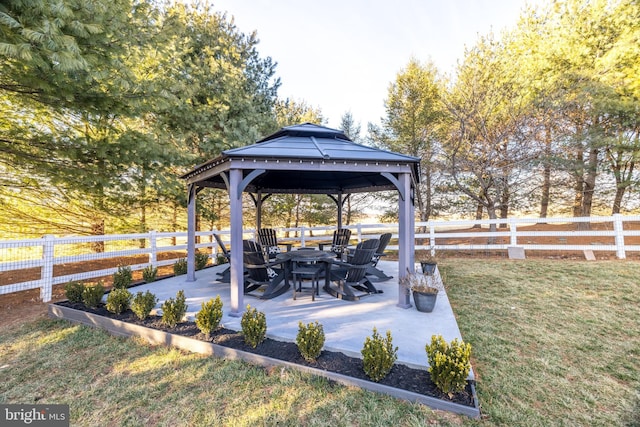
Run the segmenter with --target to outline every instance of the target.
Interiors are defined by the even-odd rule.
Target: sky
[[[538,4],[541,0],[284,0],[221,0],[213,2],[215,9],[233,17],[239,30],[246,34],[256,31],[260,42],[257,47],[262,57],[270,56],[277,63],[276,72],[281,81],[278,97],[302,101],[321,110],[328,126],[338,128],[343,114],[350,111],[354,120],[361,125],[361,134],[366,133],[367,122],[378,123],[385,114],[384,103],[389,86],[412,57],[420,61],[432,61],[442,73],[452,74],[458,61],[463,60],[465,48],[474,46],[479,36],[492,32],[497,35],[505,29],[514,28],[525,4]]]

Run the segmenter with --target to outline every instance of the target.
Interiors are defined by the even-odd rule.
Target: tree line
[[[84,0],[28,1],[10,0],[0,3],[0,168],[0,233],[25,235],[58,234],[94,234],[184,228],[185,187],[178,177],[193,166],[213,158],[225,149],[250,144],[284,126],[302,122],[325,123],[321,110],[302,101],[279,99],[275,60],[259,55],[257,33],[244,34],[231,19],[206,4],[153,0]],[[482,36],[465,54],[453,76],[444,76],[432,63],[411,59],[390,86],[381,125],[369,124],[365,138],[350,112],[344,115],[340,126],[354,141],[421,157],[421,178],[415,201],[420,220],[451,214],[504,217],[513,212],[537,212],[541,216],[569,212],[584,217],[608,203],[612,213],[637,208],[639,140],[640,58],[640,7],[635,0],[565,0],[525,10],[513,31]],[[332,223],[334,205],[327,197],[304,195],[273,195],[264,206],[264,223],[275,226]],[[198,220],[204,229],[227,226],[228,203],[223,192],[210,190],[199,194]],[[357,220],[370,201],[357,196],[347,200],[346,223]]]
[[[524,9],[516,27],[499,35],[490,34],[480,37],[475,45],[467,49],[453,76],[443,76],[432,63],[411,59],[389,87],[385,115],[380,126],[369,125],[369,137],[372,143],[382,147],[421,157],[422,177],[416,197],[416,207],[423,222],[436,215],[475,211],[476,217],[505,218],[513,212],[534,213],[544,218],[551,214],[591,216],[594,210],[606,214],[638,209],[639,176],[636,165],[640,158],[640,5],[636,0],[558,0],[541,7]]]

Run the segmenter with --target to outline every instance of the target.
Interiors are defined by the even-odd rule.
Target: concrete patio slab
[[[433,313],[418,312],[414,307],[407,309],[397,307],[398,295],[398,262],[382,261],[377,266],[394,278],[386,282],[376,283],[376,287],[384,293],[367,296],[356,302],[336,299],[323,291],[312,302],[310,292],[298,293],[297,299],[293,300],[291,291],[270,300],[262,300],[248,295],[244,295],[244,305],[248,304],[265,313],[267,321],[267,336],[277,340],[294,342],[298,331],[298,322],[307,323],[317,321],[322,324],[326,335],[325,350],[339,351],[351,356],[361,358],[360,352],[366,337],[371,336],[375,326],[382,335],[391,330],[394,345],[398,347],[398,362],[415,368],[426,369],[428,365],[425,350],[425,346],[434,334],[440,334],[448,341],[462,338],[446,293],[441,290]],[[195,282],[187,282],[185,275],[164,279],[132,288],[133,292],[149,290],[159,298],[155,312],[166,299],[174,297],[179,290],[184,290],[188,305],[187,320],[193,320],[202,303],[219,295],[223,302],[223,326],[233,330],[241,331],[240,318],[228,316],[224,307],[230,307],[230,293],[229,284],[217,282],[217,273],[225,266],[219,266],[197,271]]]

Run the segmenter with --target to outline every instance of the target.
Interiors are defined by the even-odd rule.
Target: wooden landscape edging
[[[191,352],[210,355],[231,360],[241,360],[254,364],[266,367],[279,366],[293,369],[326,378],[347,386],[355,386],[366,390],[388,395],[407,401],[421,403],[433,409],[442,410],[464,415],[474,418],[480,418],[480,412],[475,387],[471,384],[474,407],[467,406],[400,389],[369,381],[311,367],[301,365],[226,347],[220,345],[133,324],[75,309],[54,304],[48,304],[48,316],[105,330],[112,335],[126,337],[140,337],[152,344],[159,345],[173,346]]]

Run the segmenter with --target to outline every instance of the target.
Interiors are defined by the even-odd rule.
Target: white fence
[[[40,289],[40,299],[45,302],[51,300],[52,286],[76,280],[80,281],[112,275],[118,268],[92,269],[91,261],[124,257],[120,264],[128,263],[133,270],[140,270],[150,264],[156,267],[172,265],[177,259],[159,260],[158,255],[164,252],[180,252],[186,254],[187,233],[150,232],[142,234],[73,237],[60,237],[46,236],[40,239],[0,241],[0,295],[31,289]],[[611,217],[524,219],[515,218],[498,220],[464,221],[432,221],[416,224],[416,250],[447,251],[505,251],[510,247],[520,247],[527,251],[593,251],[614,252],[617,258],[624,259],[628,251],[640,251],[640,226],[633,228],[631,223],[640,222],[640,216],[615,215]],[[329,239],[334,227],[301,227],[277,230],[282,241],[301,246],[308,246]],[[352,238],[358,241],[387,232],[393,233],[393,239],[397,239],[398,224],[358,224],[345,227],[352,229]],[[197,244],[196,248],[209,248],[214,259],[220,250],[215,242],[212,231],[195,233],[204,243]],[[83,271],[70,274],[54,274],[54,267],[60,268],[71,263],[82,263]],[[568,229],[567,223],[589,223],[591,230]],[[577,238],[586,236],[592,238],[589,244],[570,244]],[[135,264],[125,257],[144,256],[144,262]],[[546,230],[521,230],[545,223]],[[253,238],[256,230],[246,229],[244,238]],[[96,253],[93,248],[97,243],[104,247],[104,252]],[[495,233],[488,230],[492,223],[499,229]],[[562,224],[562,229],[552,229],[554,225]],[[392,240],[389,250],[397,249]],[[228,238],[224,235],[222,240],[228,242]]]

